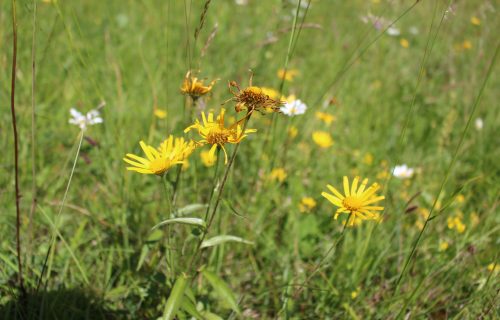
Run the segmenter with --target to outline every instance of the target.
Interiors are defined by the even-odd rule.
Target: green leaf
[[[204,320],[223,320],[223,318],[215,314],[208,311],[204,311],[202,314]]]
[[[154,230],[162,226],[170,224],[183,224],[195,226],[200,227],[205,230],[206,225],[205,221],[203,219],[197,218],[171,218],[173,219],[168,219],[161,222],[154,226],[151,230]]]
[[[190,204],[182,208],[177,209],[174,213],[177,216],[182,216],[196,212],[202,210],[206,210],[207,206],[207,204],[202,204],[196,203],[194,204]]]
[[[184,297],[181,304],[181,309],[185,311],[193,317],[197,319],[204,320],[205,318],[196,308],[195,304],[186,296],[184,296]]]
[[[207,270],[202,270],[202,274],[207,280],[215,290],[220,299],[224,302],[234,311],[238,314],[240,314],[240,312],[236,298],[232,291],[229,287],[223,280],[213,273]]]
[[[221,236],[216,236],[206,240],[202,242],[201,248],[204,248],[218,245],[227,242],[237,242],[251,245],[255,244],[252,242],[236,236],[228,235],[219,235]]]
[[[181,274],[175,282],[169,297],[165,306],[163,316],[163,320],[172,320],[176,314],[184,298],[184,293],[186,289],[188,281],[188,277],[184,274]]]

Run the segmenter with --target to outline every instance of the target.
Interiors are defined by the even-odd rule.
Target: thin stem
[[[19,161],[18,138],[16,117],[15,104],[15,91],[16,79],[17,57],[17,30],[16,7],[16,0],[12,0],[12,17],[13,39],[12,64],[11,83],[11,93],[10,97],[13,135],[14,139],[14,155],[15,193],[16,215],[16,245],[18,268],[18,283],[23,295],[25,294],[24,282],[22,268],[21,244],[20,239],[20,230],[21,226],[20,219],[20,199],[21,197],[19,185]]]
[[[172,278],[175,279],[175,269],[173,259],[172,251],[170,245],[171,247],[171,233],[170,226],[167,226],[167,266],[170,266],[171,270]],[[163,175],[165,176],[161,177],[162,183],[164,187],[165,192],[165,196],[167,207],[166,209],[167,213],[167,219],[171,219],[172,217],[172,200],[170,194],[169,187],[167,179],[167,175]],[[183,165],[178,165],[179,169]],[[167,271],[167,278],[168,276],[168,269]]]
[[[43,276],[45,272],[50,254],[54,249],[55,240],[58,232],[57,227],[58,229],[58,224],[59,218],[65,205],[67,197],[74,173],[81,148],[82,142],[83,142],[84,132],[85,129],[82,129],[80,132],[78,145],[69,178],[62,201],[55,219],[54,220],[54,230],[51,237],[51,242],[47,251],[40,275],[36,290],[37,293],[43,279]],[[47,274],[47,282],[50,277],[50,271]]]
[[[211,191],[208,202],[207,207],[206,213],[205,214],[204,221],[207,221],[210,210],[211,204],[216,187],[217,187],[218,173],[219,168],[220,148],[217,148],[217,154],[216,165],[214,171],[214,175],[212,181],[212,186]]]
[[[345,232],[349,222],[352,217],[352,213],[351,211],[345,223],[341,233],[336,242],[334,242],[323,257],[303,283],[298,286],[298,290],[294,295],[294,299],[296,299],[302,291],[303,289],[306,285],[314,276],[317,273],[332,251],[338,247],[344,237]]]
[[[485,78],[478,94],[474,102],[472,109],[465,127],[463,131],[458,144],[455,150],[451,161],[445,173],[444,179],[441,184],[432,206],[426,219],[422,229],[418,235],[412,247],[411,251],[397,280],[394,295],[398,292],[399,286],[404,276],[408,266],[419,244],[423,234],[429,222],[434,218],[433,214],[439,199],[443,191],[450,174],[458,157],[458,155],[473,118],[478,105],[491,74],[496,61],[500,46],[498,42],[494,55],[490,64]]]

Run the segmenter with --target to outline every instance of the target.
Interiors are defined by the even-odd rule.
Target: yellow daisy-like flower
[[[326,186],[333,194],[323,192],[320,194],[333,204],[339,208],[334,215],[334,219],[337,219],[340,213],[347,213],[351,215],[348,223],[349,227],[354,225],[355,220],[380,220],[380,215],[377,211],[381,211],[385,208],[372,205],[386,198],[383,196],[378,196],[375,194],[381,187],[376,183],[372,184],[367,190],[366,187],[369,179],[364,179],[358,189],[359,177],[355,177],[350,188],[348,179],[345,175],[343,178],[344,196],[337,189],[330,185]]]
[[[404,48],[408,48],[410,44],[408,40],[404,38],[403,37],[400,41],[400,45]]]
[[[300,202],[299,204],[299,208],[300,212],[307,212],[311,210],[316,207],[317,204],[313,197],[303,197]]]
[[[333,144],[333,140],[331,136],[328,132],[322,131],[317,131],[313,132],[312,137],[313,140],[319,147],[324,148],[328,148],[332,146]]]
[[[165,119],[167,116],[167,111],[159,109],[155,109],[154,111],[154,115],[158,118],[161,119]]]
[[[161,176],[172,167],[177,164],[183,164],[185,159],[193,152],[196,146],[193,141],[187,142],[182,138],[174,138],[173,136],[169,136],[161,145],[159,148],[155,148],[140,141],[140,145],[146,156],[145,158],[129,153],[123,160],[132,166],[127,168],[127,170],[134,171],[144,174],[153,174]]]
[[[226,150],[224,146],[226,143],[237,144],[250,133],[256,132],[256,129],[247,129],[243,133],[240,122],[236,122],[232,125],[226,128],[224,121],[225,109],[221,109],[220,113],[215,119],[214,112],[209,112],[207,116],[203,111],[202,114],[202,123],[197,118],[194,124],[185,129],[184,132],[188,132],[192,129],[196,129],[202,138],[198,143],[203,144],[210,144],[212,146],[209,152],[209,156],[211,159],[215,158],[215,153],[218,147],[224,151],[225,158],[225,162],[227,165],[228,159]]]
[[[262,113],[279,112],[281,107],[284,103],[283,101],[272,98],[261,88],[256,86],[250,86],[242,90],[236,82],[230,82],[230,91],[234,96],[232,100],[236,102],[235,110],[238,112],[245,110],[250,114],[254,111],[258,111]],[[233,86],[237,91],[232,89]]]
[[[192,99],[195,100],[204,95],[205,95],[211,91],[214,84],[215,84],[216,80],[214,80],[208,85],[204,85],[203,81],[198,79],[197,77],[192,77],[190,72],[188,72],[185,77],[182,86],[180,90],[183,94],[191,96]]]
[[[472,16],[470,20],[470,21],[473,25],[478,26],[481,24],[481,20],[475,16]]]
[[[292,82],[294,79],[299,73],[300,72],[296,69],[291,69],[287,70],[283,69],[279,69],[277,72],[277,76],[281,79]]]

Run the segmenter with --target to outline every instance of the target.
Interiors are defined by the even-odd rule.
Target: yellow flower
[[[459,233],[463,233],[465,231],[466,227],[459,216],[454,216],[456,217],[448,217],[447,221],[447,225],[449,229],[457,229],[455,230]]]
[[[212,145],[209,156],[215,158],[215,153],[218,147],[224,151],[225,159],[225,163],[228,163],[227,153],[225,147],[225,143],[237,144],[250,133],[256,132],[256,129],[247,129],[242,133],[242,128],[239,122],[236,122],[232,125],[228,127],[225,126],[224,119],[225,109],[221,109],[220,114],[214,119],[214,113],[209,112],[207,117],[203,111],[202,114],[202,123],[197,118],[194,124],[185,129],[184,132],[189,132],[192,128],[197,130],[202,139],[197,143],[204,144],[208,144]]]
[[[472,226],[474,227],[478,225],[480,221],[480,217],[479,216],[476,212],[472,212],[470,216],[470,221]]]
[[[288,134],[291,139],[292,139],[296,137],[298,133],[298,129],[294,126],[291,126],[288,130]]]
[[[174,138],[171,134],[161,145],[158,149],[151,146],[147,145],[142,141],[140,141],[140,145],[146,156],[145,158],[129,153],[123,160],[132,166],[127,168],[127,170],[134,171],[145,174],[151,174],[162,175],[173,166],[177,164],[183,164],[186,158],[194,151],[196,144],[192,141],[187,142],[182,138]]]
[[[269,176],[269,179],[272,180],[277,180],[281,183],[286,179],[287,175],[286,171],[282,168],[276,168],[272,170]]]
[[[407,39],[403,38],[400,41],[400,45],[404,48],[408,48],[409,46],[409,41]]]
[[[311,197],[303,197],[300,202],[299,204],[299,208],[300,212],[306,212],[311,210],[316,207],[317,204],[315,200]]]
[[[192,99],[195,100],[204,95],[205,95],[211,91],[214,84],[215,84],[216,80],[214,80],[208,85],[204,85],[203,81],[198,79],[197,77],[192,77],[190,70],[186,75],[180,90],[183,94],[191,96]]]
[[[366,187],[369,179],[364,179],[358,189],[359,177],[355,177],[350,188],[348,178],[344,175],[343,180],[344,196],[337,189],[330,185],[326,186],[333,194],[323,192],[320,194],[333,204],[339,208],[334,215],[334,219],[337,219],[340,213],[346,213],[351,215],[352,217],[349,221],[349,225],[353,226],[357,217],[361,220],[380,220],[380,215],[377,211],[381,211],[385,208],[378,206],[371,205],[384,199],[384,196],[379,196],[375,194],[381,187],[376,183],[372,184],[367,190]]]
[[[154,112],[154,114],[157,118],[162,119],[166,118],[167,116],[167,111],[166,111],[159,109],[155,109]]]
[[[215,154],[211,155],[210,151],[203,150],[202,152],[201,150],[200,157],[202,162],[206,167],[210,167],[214,165],[216,163],[217,159],[216,155]]]
[[[439,251],[442,251],[440,252],[447,250],[449,246],[449,243],[445,241],[440,240],[439,245]]]
[[[424,226],[424,223],[422,221],[418,220],[415,222],[415,226],[420,230],[422,230]]]
[[[281,79],[292,82],[295,77],[299,74],[299,71],[296,69],[284,70],[286,69],[279,69],[277,72],[277,76]]]
[[[371,164],[372,166],[373,160],[373,155],[369,152],[365,154],[363,158],[363,163],[365,163],[365,164],[370,166]]]
[[[278,99],[280,97],[280,93],[276,90],[272,88],[265,87],[261,87],[262,92],[267,95],[273,99]]]
[[[333,144],[333,140],[331,136],[328,132],[324,131],[314,131],[312,135],[313,140],[319,147],[324,148],[328,148],[332,146]]]
[[[460,204],[465,202],[465,196],[461,194],[458,194],[456,197],[456,198],[457,203],[461,203]]]
[[[386,179],[389,175],[389,172],[387,170],[383,170],[379,172],[376,176],[376,177],[378,180],[382,180]]]
[[[324,122],[325,124],[330,125],[336,120],[336,118],[335,116],[325,112],[317,111],[315,114],[316,118]]]
[[[238,112],[245,110],[250,114],[254,111],[258,111],[262,113],[279,112],[281,107],[284,102],[276,99],[271,98],[268,94],[265,93],[263,89],[259,87],[253,86],[248,87],[242,90],[240,88],[236,82],[230,82],[230,90],[233,95],[234,96],[232,100],[236,102],[235,110]],[[233,90],[233,87],[237,89],[237,91]]]
[[[359,286],[357,289],[351,292],[351,299],[356,299],[358,297],[360,290]]]
[[[480,19],[475,16],[472,16],[470,20],[471,23],[476,26],[479,26],[481,23]]]
[[[472,43],[468,40],[464,40],[462,44],[462,48],[466,50],[468,50],[472,48]]]
[[[500,271],[500,265],[494,263],[490,263],[489,265],[488,263],[487,270],[490,272],[496,272]]]

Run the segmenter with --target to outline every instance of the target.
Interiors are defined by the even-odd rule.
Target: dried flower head
[[[236,102],[235,108],[236,112],[240,112],[246,110],[249,114],[255,111],[258,111],[262,113],[280,112],[280,108],[284,103],[283,101],[271,98],[262,88],[255,86],[250,86],[244,89],[240,89],[239,85],[233,81],[229,83],[230,92],[234,95],[232,100]],[[233,90],[234,87],[238,90]]]
[[[197,77],[193,77],[190,70],[186,75],[183,82],[181,89],[182,94],[191,96],[192,99],[195,100],[204,95],[205,95],[211,91],[213,86],[217,80],[213,80],[209,85],[204,85],[203,80],[199,80]]]

